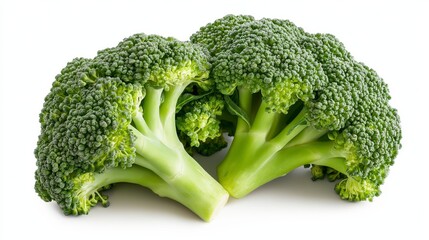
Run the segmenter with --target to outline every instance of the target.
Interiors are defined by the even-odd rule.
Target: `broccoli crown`
[[[136,34],[125,39],[115,47],[106,49],[99,51],[94,60],[95,67],[100,75],[105,76],[117,77],[126,82],[138,82],[142,84],[148,84],[156,88],[163,88],[168,90],[170,86],[174,86],[187,83],[191,80],[196,81],[207,88],[211,85],[211,81],[203,81],[208,77],[210,66],[206,50],[203,48],[187,42],[181,42],[171,37],[167,38],[155,35]]]
[[[337,185],[337,191],[341,197],[351,200],[361,200],[370,199],[379,194],[379,188],[395,158],[400,147],[401,133],[399,117],[396,110],[389,105],[390,95],[387,86],[374,70],[355,60],[340,41],[330,34],[310,34],[286,20],[272,19],[255,20],[247,16],[243,22],[243,16],[233,16],[229,15],[202,28],[190,40],[207,47],[211,54],[212,76],[219,91],[224,94],[232,94],[238,89],[239,94],[244,93],[237,101],[250,117],[248,131],[266,131],[266,141],[287,147],[288,143],[296,136],[302,140],[294,141],[303,144],[307,141],[332,140],[338,155],[331,158],[345,158],[347,167],[343,175],[329,174],[348,178]],[[240,156],[240,149],[234,154],[234,143],[224,163]],[[264,107],[266,112],[283,113],[286,117],[270,115],[256,108]],[[324,175],[322,169],[313,169],[316,180]],[[247,88],[252,95],[239,90]],[[262,104],[254,100],[262,96]],[[315,135],[311,136],[309,128],[314,129]],[[231,170],[224,166],[226,175]],[[234,141],[241,138],[236,135]],[[246,138],[252,138],[250,133]]]
[[[253,93],[261,91],[263,100],[270,103],[268,108],[273,111],[287,113],[289,107],[299,99],[305,101],[314,98],[314,92],[322,88],[327,80],[321,68],[321,64],[316,61],[310,52],[300,46],[292,32],[297,36],[303,31],[288,21],[284,23],[279,20],[262,19],[258,21],[251,21],[237,25],[225,34],[224,43],[219,46],[219,50],[212,58],[213,69],[212,74],[218,89],[224,94],[232,94],[237,87],[246,87]],[[210,30],[215,31],[214,36],[218,34],[218,29],[224,29],[219,27],[213,28],[202,29],[203,34],[202,38],[211,34],[205,33]],[[219,23],[230,21],[237,22],[229,15]],[[199,41],[200,37],[194,37],[195,41]]]
[[[69,63],[56,78],[52,86],[51,92],[47,95],[40,117],[42,131],[35,152],[38,168],[36,175],[36,188],[41,197],[47,201],[54,199],[59,202],[61,207],[69,209],[71,202],[66,203],[58,198],[68,199],[70,194],[66,196],[65,192],[70,191],[73,185],[69,180],[83,173],[92,172],[102,172],[105,168],[116,167],[128,167],[132,165],[135,153],[133,146],[133,137],[128,128],[132,120],[132,115],[138,110],[140,102],[145,95],[145,90],[142,86],[147,84],[154,87],[167,89],[171,86],[189,83],[189,81],[197,81],[203,86],[209,86],[211,81],[205,81],[210,67],[205,50],[192,44],[178,41],[173,38],[165,38],[154,35],[137,34],[123,40],[118,46],[100,51],[94,59],[86,59],[78,58]]]
[[[193,211],[203,219],[209,221],[218,208],[224,205],[228,196],[224,189],[190,157],[182,146],[176,132],[175,117],[178,99],[188,85],[194,83],[202,89],[211,86],[212,80],[207,79],[210,67],[206,51],[197,45],[152,35],[137,34],[126,39],[116,47],[103,50],[93,59],[78,58],[69,63],[56,78],[46,99],[40,115],[41,132],[35,153],[37,164],[35,190],[44,201],[56,201],[65,214],[87,214],[92,207],[101,201],[104,206],[108,205],[107,197],[99,193],[108,186],[120,182],[134,183],[150,188],[157,194],[176,200]]]
[[[54,199],[66,213],[74,213],[79,205],[73,191],[74,187],[73,181],[76,177],[89,172],[102,172],[106,168],[118,166],[124,168],[132,165],[135,157],[135,150],[132,143],[133,137],[128,128],[131,121],[132,112],[136,110],[136,104],[143,95],[140,86],[124,83],[117,78],[105,77],[97,77],[94,70],[89,67],[90,60],[78,58],[67,64],[57,77],[52,86],[50,93],[46,96],[44,105],[40,115],[40,120],[42,129],[35,152],[38,168],[36,172],[36,190],[43,199],[47,201]]]
[[[401,133],[399,117],[396,110],[387,103],[391,98],[387,86],[374,70],[354,60],[342,43],[333,36],[328,34],[317,34],[303,40],[303,45],[312,52],[316,59],[321,63],[323,69],[329,80],[329,84],[318,92],[318,97],[309,103],[310,112],[308,118],[312,125],[318,128],[330,130],[329,137],[336,142],[338,148],[347,149],[348,154],[347,159],[348,173],[353,176],[368,179],[376,186],[381,185],[387,174],[388,166],[392,165],[400,145]],[[373,186],[369,189],[379,189]]]
[[[354,117],[356,112],[363,108],[359,106],[373,100],[367,98],[371,96],[386,105],[390,97],[387,86],[374,70],[370,69],[361,63],[356,62],[341,42],[331,35],[327,34],[316,34],[303,39],[302,44],[305,48],[312,52],[317,61],[321,63],[324,72],[328,79],[328,84],[322,89],[318,91],[318,97],[309,103],[310,113],[308,119],[318,128],[323,128],[331,130],[337,130],[342,128]]]

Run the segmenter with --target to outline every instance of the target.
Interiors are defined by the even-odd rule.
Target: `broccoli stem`
[[[177,101],[188,84],[181,84],[183,85],[170,86],[168,91],[151,87],[146,87],[146,93],[145,100],[142,105],[142,111],[136,111],[132,117],[135,128],[143,134],[149,137],[158,139],[165,144],[173,148],[180,148],[182,145],[177,135],[176,130],[175,118]]]
[[[137,111],[133,114],[132,118],[136,129],[143,134],[149,136],[155,137],[155,136],[150,129],[143,117],[143,116],[142,112],[138,111]]]
[[[272,180],[285,175],[297,167],[307,164],[316,164],[331,167],[338,171],[345,173],[346,166],[345,163],[345,152],[335,149],[334,143],[330,141],[324,142],[311,142],[281,149],[278,149],[278,145],[274,144],[269,141],[265,142],[256,141],[251,134],[246,137],[241,137],[233,141],[231,148],[225,159],[218,168],[219,180],[232,196],[238,198],[243,197],[262,185]]]
[[[180,96],[183,92],[187,85],[183,84],[184,85],[173,86],[172,85],[168,91],[161,89],[156,89],[152,87],[146,87],[146,93],[145,100],[142,105],[142,112],[136,111],[133,115],[133,122],[136,128],[142,133],[146,135],[158,138],[164,141],[168,141],[172,139],[170,137],[178,136],[169,134],[170,133],[176,133],[175,118],[175,113],[177,101]]]
[[[156,177],[162,180],[164,184],[162,187],[152,186],[147,186],[159,195],[174,199],[190,209],[203,219],[209,221],[226,202],[229,195],[218,182],[211,177],[185,150],[177,135],[175,121],[176,105],[179,97],[186,87],[186,83],[185,85],[171,86],[167,92],[162,89],[157,89],[150,87],[146,87],[146,95],[143,104],[143,114],[137,111],[133,117],[134,126],[130,124],[129,128],[135,138],[134,145],[137,154],[135,160],[135,164],[148,169]]]
[[[329,167],[336,170],[336,171],[345,175],[349,177],[348,173],[347,175],[347,171],[346,158],[344,157],[336,157],[334,158],[327,158],[318,160],[313,162],[313,164],[319,165],[322,166]]]
[[[310,142],[314,141],[320,138],[325,135],[328,131],[324,129],[317,129],[311,126],[308,126],[302,131],[294,138],[289,142],[285,145],[288,147],[289,147]]]
[[[93,174],[93,182],[89,181],[82,187],[82,191],[85,195],[89,195],[106,186],[117,183],[132,183],[147,187],[153,189],[151,188],[161,189],[169,187],[162,179],[151,171],[145,168],[141,167],[137,165],[133,165],[133,166],[125,169],[120,167],[110,168],[101,173],[97,173]]]
[[[153,189],[160,189],[158,190],[166,189],[168,185],[164,181],[149,170],[138,166],[133,166],[125,169],[120,167],[109,168],[101,173],[90,173],[85,176],[89,176],[82,185],[77,185],[79,186],[75,196],[80,200],[80,206],[82,213],[88,213],[91,207],[96,205],[100,201],[104,207],[108,206],[107,197],[103,196],[98,192],[103,190],[103,188],[112,184],[124,182],[138,184]],[[78,212],[73,212],[73,214],[78,214]]]
[[[283,130],[276,136],[272,139],[269,141],[273,144],[275,144],[283,147],[287,144],[306,128],[308,126],[306,121],[307,113],[308,112],[307,108],[303,108],[300,112]]]
[[[160,117],[160,111],[159,106],[161,105],[162,101],[162,97],[163,89],[156,89],[150,86],[146,87],[146,95],[144,99],[142,107],[143,107],[143,116],[144,120],[150,129],[154,134],[160,138],[163,138],[163,134],[162,132],[163,128]]]
[[[116,183],[128,183],[137,184],[149,188],[158,195],[162,197],[166,197],[177,201],[190,209],[204,220],[208,221],[221,209],[229,197],[222,188],[213,188],[213,183],[209,181],[204,181],[204,179],[210,179],[203,172],[195,171],[191,168],[184,172],[184,175],[172,181],[166,181],[150,170],[136,165],[126,169],[120,168],[114,168],[108,169],[100,174],[94,174],[94,181],[86,186],[86,190],[87,196],[97,192],[97,190],[105,186]]]
[[[167,168],[169,166],[178,164],[172,164],[172,162],[178,162],[181,167],[180,169],[170,169],[171,172],[177,171],[173,178],[167,178],[155,175],[165,183],[160,189],[157,185],[151,186],[147,186],[160,196],[174,199],[190,209],[199,216],[206,221],[210,221],[213,216],[226,204],[229,195],[218,182],[211,177],[200,165],[185,152],[177,158],[167,158],[171,161],[165,161],[162,155],[158,160],[165,162],[163,167]],[[142,156],[137,155],[135,164],[142,166],[148,166],[155,169],[151,163],[155,160],[148,161]]]
[[[177,102],[180,96],[186,88],[187,84],[182,84],[184,85],[171,86],[169,90],[168,91],[164,91],[164,100],[161,105],[160,108],[160,112],[161,122],[162,122],[164,126],[169,126],[173,125],[174,129],[168,129],[168,131],[172,130],[176,131],[175,122],[175,118],[176,108]]]
[[[152,138],[148,137],[137,130],[137,129],[130,125],[129,128],[132,132],[135,137],[134,144],[137,154],[141,156],[140,159],[137,155],[136,161],[138,161],[138,164],[153,171],[165,179],[174,179],[178,175],[180,175],[183,169],[182,157],[180,152],[167,146],[156,138]]]
[[[345,163],[346,152],[341,149],[337,149],[334,142],[330,141],[324,141],[322,142],[313,142],[307,143],[285,148],[279,151],[273,158],[270,164],[279,165],[275,170],[273,167],[272,171],[277,170],[276,177],[278,177],[286,174],[292,170],[302,165],[307,164],[315,164],[330,167],[342,173],[346,173],[346,161]]]
[[[239,106],[246,112],[248,116],[251,116],[252,106],[252,99],[253,99],[251,91],[248,88],[244,87],[240,87],[238,88],[239,100]],[[248,125],[244,120],[239,117],[237,120],[236,133],[239,132],[245,132],[249,130],[249,126]]]
[[[157,135],[156,136],[144,134],[130,124],[129,128],[135,137],[134,144],[137,153],[135,161],[135,164],[148,169],[159,178],[166,183],[166,187],[160,188],[147,186],[159,195],[167,197],[175,200],[187,207],[203,219],[208,221],[225,205],[229,195],[218,182],[211,177],[186,151],[177,137],[174,118],[175,108],[165,107],[161,114],[173,116],[169,121],[167,117],[165,125],[160,121],[161,132],[164,137]],[[174,104],[177,100],[178,94],[167,95],[164,104]],[[134,125],[144,125],[149,120],[145,119],[140,119],[142,123]],[[151,106],[158,108],[157,106]]]
[[[162,197],[167,197],[176,200],[191,210],[205,221],[210,221],[227,202],[229,195],[221,185],[215,180],[193,159],[189,156],[184,162],[185,166],[183,169],[182,174],[177,176],[173,179],[165,180],[169,186],[169,192],[159,192],[155,189],[152,190]]]
[[[260,132],[264,134],[265,134],[265,139],[269,134],[271,129],[275,126],[280,115],[279,113],[271,112],[267,111],[268,104],[264,101],[262,101],[259,107],[251,127],[251,130],[256,132]],[[266,124],[268,123],[273,123],[271,124]]]
[[[259,172],[270,171],[269,167],[271,159],[291,141],[303,131],[308,128],[308,124],[306,120],[308,110],[300,104],[297,104],[290,116],[284,114],[267,111],[268,106],[265,101],[261,101],[259,108],[254,117],[250,128],[242,121],[243,126],[238,125],[232,144],[226,156],[218,168],[219,181],[230,193],[233,197],[242,197],[257,187],[267,182],[266,177],[247,182],[246,179],[253,175],[258,178]],[[246,88],[242,87],[238,89],[240,95],[239,101],[240,107],[250,115],[251,111],[252,93]],[[270,180],[279,176],[273,174]],[[292,118],[286,122],[286,117]]]

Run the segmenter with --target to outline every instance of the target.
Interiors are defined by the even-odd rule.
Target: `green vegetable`
[[[236,198],[245,196],[260,186],[301,166],[312,166],[313,179],[320,179],[327,175],[329,180],[338,180],[335,189],[341,198],[352,201],[371,200],[380,194],[380,189],[397,154],[400,147],[401,134],[400,121],[396,110],[389,105],[390,94],[387,86],[374,70],[355,60],[340,41],[330,34],[309,34],[288,20],[268,19],[255,20],[252,16],[237,16],[229,15],[202,28],[191,37],[191,42],[199,44],[208,49],[211,55],[212,72],[210,76],[214,79],[218,92],[232,97],[225,102],[236,118],[234,138],[227,154],[218,169],[218,176],[221,184]]]
[[[175,117],[177,101],[188,85],[195,84],[207,91],[213,83],[208,78],[210,67],[205,49],[193,44],[153,35],[136,34],[124,40],[115,47],[100,51],[94,59],[77,58],[70,62],[56,78],[48,95],[40,114],[41,131],[35,152],[37,163],[35,190],[44,201],[56,201],[65,214],[79,215],[86,214],[98,203],[108,206],[107,197],[102,192],[112,184],[120,182],[134,183],[149,188],[157,194],[178,201],[207,221],[227,202],[228,194],[185,150],[176,132]]]
[[[102,50],[92,59],[76,58],[67,65],[56,78],[40,112],[41,133],[35,151],[37,162],[35,190],[44,201],[56,201],[65,214],[87,214],[98,202],[107,207],[110,203],[104,192],[116,183],[124,182],[137,184],[148,188],[160,196],[172,199],[184,205],[207,222],[226,204],[229,194],[239,199],[266,183],[302,166],[311,168],[312,180],[325,179],[336,182],[335,190],[342,199],[353,201],[371,200],[381,193],[380,189],[400,149],[402,136],[399,115],[389,104],[390,96],[388,87],[373,69],[354,59],[339,40],[330,34],[311,34],[287,20],[265,19],[256,20],[252,16],[228,15],[203,27],[186,42],[154,35],[137,34],[125,39],[115,47]],[[227,147],[226,134],[233,137],[232,143],[218,169],[219,185],[191,156],[192,152],[207,156]]]
[[[229,105],[224,101],[224,97],[221,93],[216,93],[212,91],[208,92],[196,86],[192,86],[192,88],[187,89],[185,93],[179,98],[185,103],[176,116],[176,125],[179,137],[188,153],[192,154],[197,153],[204,156],[209,156],[227,147],[227,142],[223,133],[228,131],[232,136],[235,119],[234,116],[225,112]],[[228,121],[224,121],[226,117],[228,117]]]

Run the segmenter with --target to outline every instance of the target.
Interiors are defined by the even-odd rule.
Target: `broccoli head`
[[[186,206],[207,222],[227,202],[228,194],[185,150],[176,132],[175,117],[177,100],[187,86],[192,83],[204,89],[212,85],[212,81],[207,79],[210,68],[206,51],[202,48],[193,44],[153,35],[136,34],[124,40],[115,47],[99,51],[96,57],[92,59],[77,58],[68,64],[55,79],[50,92],[46,97],[40,116],[41,131],[35,152],[37,163],[35,190],[44,201],[56,201],[65,214],[87,214],[92,206],[101,203],[108,206],[107,196],[100,193],[112,184],[119,182],[135,183],[149,188],[160,196],[171,198]]]
[[[312,166],[313,179],[320,179],[326,176],[331,180],[338,180],[335,189],[341,198],[352,201],[371,200],[380,194],[380,189],[397,154],[400,147],[401,134],[400,121],[397,111],[389,105],[390,94],[387,86],[374,70],[355,60],[340,41],[330,34],[309,34],[288,20],[272,19],[255,20],[248,16],[234,16],[230,15],[202,28],[191,37],[191,41],[206,47],[211,53],[210,61],[213,66],[211,75],[219,92],[226,95],[226,105],[236,109],[237,118],[234,138],[226,156],[218,168],[218,176],[221,183],[232,196],[241,198],[260,186],[291,171],[300,166]]]

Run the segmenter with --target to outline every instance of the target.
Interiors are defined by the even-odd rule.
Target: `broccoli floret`
[[[288,20],[270,19],[255,20],[248,16],[233,16],[229,15],[201,29],[191,37],[191,41],[206,47],[211,53],[210,61],[213,65],[211,76],[214,80],[217,88],[222,94],[230,95],[238,117],[233,141],[227,155],[218,168],[219,181],[229,192],[232,196],[239,198],[248,194],[258,187],[299,167],[312,165],[313,179],[320,179],[327,175],[329,180],[338,180],[335,189],[341,198],[352,201],[371,200],[380,194],[380,186],[384,181],[400,147],[401,133],[399,117],[396,110],[389,105],[390,96],[387,86],[374,70],[355,60],[340,41],[330,34],[308,34]],[[232,105],[225,101],[228,106]]]
[[[56,201],[65,214],[87,214],[94,205],[101,203],[108,206],[107,196],[101,194],[104,189],[117,182],[126,182],[138,184],[149,188],[157,194],[178,201],[207,221],[227,202],[228,194],[185,150],[177,135],[175,121],[177,99],[190,83],[198,84],[200,88],[205,89],[212,85],[212,80],[207,79],[210,68],[206,51],[202,48],[193,44],[153,35],[138,34],[125,39],[115,47],[100,51],[94,59],[78,58],[69,63],[56,78],[48,95],[40,114],[41,132],[35,153],[37,164],[35,190],[44,201]]]
[[[254,17],[247,15],[237,15],[239,16],[231,15],[226,15],[226,16],[213,22],[214,23],[207,24],[207,26],[201,27],[198,33],[192,35],[190,38],[192,42],[202,44],[212,53],[216,53],[222,50],[220,48],[224,43],[227,38],[226,37],[230,30],[237,25],[240,25],[244,23],[254,21]]]
[[[176,124],[178,131],[185,133],[189,138],[191,147],[199,147],[201,142],[206,142],[206,140],[218,138],[222,132],[220,129],[220,120],[217,118],[222,114],[224,107],[224,102],[222,96],[218,94],[216,95],[211,94],[211,95],[205,97],[200,100],[193,101],[183,107],[182,111],[179,112],[176,118],[177,123]]]
[[[223,132],[229,132],[231,128],[224,123],[227,123],[220,118],[227,116],[225,112],[225,104],[222,95],[211,90],[207,91],[194,84],[187,86],[184,92],[179,98],[176,110],[176,125],[179,138],[190,155],[197,153],[204,156],[209,156],[227,147],[227,142],[224,136]],[[231,120],[236,118],[233,116],[229,116]]]

